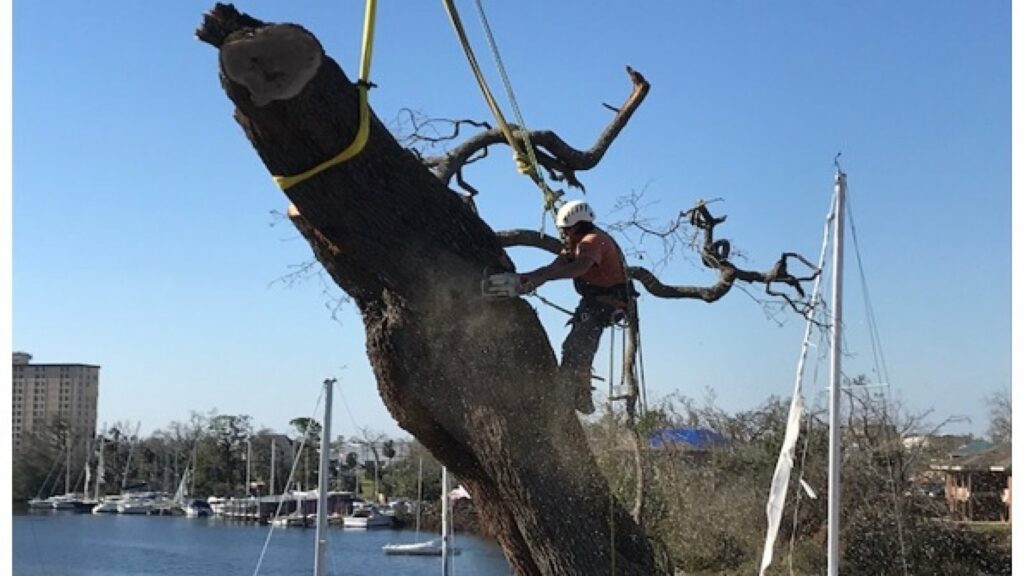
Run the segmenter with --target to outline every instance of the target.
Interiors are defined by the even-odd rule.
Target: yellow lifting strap
[[[537,160],[522,118],[518,118],[523,136],[527,143],[524,150],[505,118],[484,77],[470,44],[453,0],[442,0],[472,70],[485,99],[499,127],[512,149],[518,172],[528,176],[540,189],[544,197],[544,210],[553,212],[560,195],[551,190],[539,173]],[[500,70],[511,99],[514,97],[495,47],[481,6],[478,2],[478,7]]]
[[[358,155],[363,149],[368,139],[370,122],[368,101],[369,79],[374,33],[376,5],[376,0],[367,0],[365,9],[363,35],[362,51],[358,82],[356,87],[359,100],[359,125],[353,142],[340,153],[316,166],[299,174],[288,176],[273,176],[274,180],[282,190],[286,190],[330,168],[347,161]]]

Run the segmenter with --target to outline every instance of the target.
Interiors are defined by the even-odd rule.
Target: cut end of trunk
[[[300,27],[292,25],[277,25],[240,34],[228,39],[222,47],[220,53],[221,66],[224,73],[230,80],[245,87],[255,105],[264,106],[274,101],[290,99],[298,95],[317,72],[323,58],[323,48],[313,36]]]

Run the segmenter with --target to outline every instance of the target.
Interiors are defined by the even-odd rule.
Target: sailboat
[[[328,483],[330,471],[330,457],[329,442],[331,431],[332,394],[334,385],[337,380],[333,378],[324,379],[324,398],[325,404],[322,431],[318,481],[316,519],[316,530],[314,550],[314,576],[325,576],[326,566],[326,537],[328,525]],[[254,573],[258,574],[263,560],[263,554],[261,554]],[[273,527],[267,537],[267,544],[273,532]],[[291,480],[286,485],[286,492]]]
[[[826,227],[818,269],[824,266],[830,222],[833,239],[832,267],[832,300],[830,312],[829,428],[828,461],[827,533],[827,576],[837,576],[839,561],[841,453],[840,398],[842,345],[841,341],[844,238],[846,175],[839,167],[837,161],[832,204]],[[806,355],[808,350],[813,322],[809,318],[806,326],[785,436],[770,489],[766,508],[768,524],[759,575],[763,576],[771,563],[793,463],[793,453],[796,445],[803,408],[801,385]],[[812,303],[817,299],[820,278],[816,278],[812,294]]]
[[[177,514],[184,513],[185,516],[190,518],[210,516],[213,514],[212,508],[206,501],[190,497],[190,492],[189,488],[193,475],[193,461],[190,461],[186,466],[174,495],[169,502],[168,508],[172,513]]]
[[[58,510],[88,511],[97,503],[89,497],[89,484],[91,480],[90,460],[89,455],[92,443],[86,445],[86,458],[83,469],[84,479],[84,484],[82,493],[71,492],[72,485],[70,480],[72,443],[69,438],[67,442],[65,476],[65,493],[48,499],[53,509]],[[75,485],[77,486],[77,479]]]
[[[451,515],[451,506],[447,503],[451,497],[448,490],[448,483],[447,470],[443,466],[442,471],[442,530],[441,537],[425,541],[402,544],[387,544],[381,547],[386,555],[433,556],[441,556],[445,558],[449,555],[456,555],[460,553],[460,549],[450,546],[450,538],[452,527],[450,519]],[[417,540],[419,534],[420,514],[422,499],[422,460],[421,458],[419,472],[419,492],[417,504],[416,530]]]
[[[325,576],[326,533],[328,525],[327,521],[328,487],[330,460],[329,445],[331,422],[333,384],[337,381],[333,377],[324,380],[325,403],[324,420],[322,428],[320,459],[318,479],[318,498],[316,520],[316,535],[314,553],[314,576]]]
[[[52,492],[56,486],[56,477],[54,477],[54,484],[48,491],[46,487],[50,482],[51,477],[56,472],[67,448],[65,444],[56,456],[46,477],[35,498],[30,498],[27,503],[30,509],[39,510],[44,509],[49,510],[53,508],[53,497],[43,497],[43,493]]]

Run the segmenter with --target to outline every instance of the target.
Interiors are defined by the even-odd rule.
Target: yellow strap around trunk
[[[365,9],[360,77],[356,87],[359,99],[359,125],[353,142],[340,153],[316,166],[299,174],[288,176],[273,176],[274,181],[282,190],[286,190],[332,167],[347,161],[356,156],[363,150],[368,139],[370,122],[368,101],[369,77],[374,33],[376,0],[367,0]]]

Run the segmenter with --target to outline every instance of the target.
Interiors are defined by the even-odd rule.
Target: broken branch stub
[[[257,29],[223,46],[220,52],[220,66],[229,80],[246,87],[255,106],[263,106],[275,100],[285,100],[295,97],[317,73],[323,56],[323,49],[314,37],[300,27],[288,25],[281,25]]]

